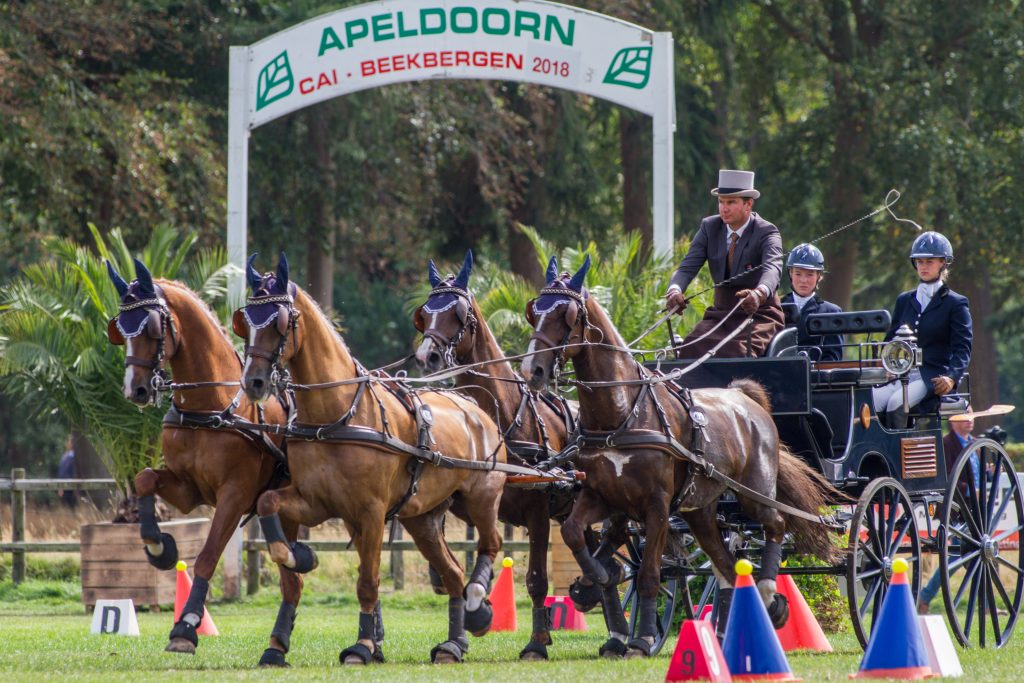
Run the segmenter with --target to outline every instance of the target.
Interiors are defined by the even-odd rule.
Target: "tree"
[[[22,275],[0,288],[0,376],[4,392],[21,398],[37,415],[57,411],[72,429],[85,435],[124,494],[130,494],[135,474],[146,466],[156,466],[159,456],[159,438],[164,410],[158,406],[140,410],[123,397],[124,351],[111,345],[106,338],[107,322],[117,314],[119,299],[108,277],[104,260],[110,260],[121,273],[134,272],[130,251],[120,231],[113,229],[106,240],[90,225],[98,254],[66,238],[49,238],[44,246],[53,257],[24,269]],[[227,265],[224,248],[205,249],[188,257],[197,237],[194,233],[180,240],[174,229],[156,227],[141,256],[155,277],[184,277],[206,301],[225,301],[227,278],[233,267]],[[222,303],[221,320],[229,316]]]

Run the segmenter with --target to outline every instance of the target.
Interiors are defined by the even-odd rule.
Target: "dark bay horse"
[[[287,482],[287,473],[280,458],[281,438],[269,444],[260,433],[215,427],[218,417],[225,420],[235,415],[254,423],[260,421],[257,406],[240,395],[241,360],[214,314],[196,294],[180,283],[162,280],[154,281],[143,263],[135,261],[136,279],[129,284],[108,264],[108,272],[121,298],[120,312],[107,328],[110,342],[126,346],[124,397],[142,406],[156,400],[156,386],[162,381],[165,362],[170,364],[176,384],[212,383],[174,392],[172,406],[164,419],[161,444],[164,469],[145,468],[135,478],[135,491],[139,497],[140,531],[150,563],[161,570],[173,569],[179,556],[173,537],[160,531],[155,516],[155,494],[186,514],[203,503],[216,507],[209,535],[195,562],[193,586],[180,618],[171,631],[167,651],[194,653],[199,640],[195,630],[202,616],[210,580],[220,556],[243,516],[253,510],[260,492]],[[285,570],[280,573],[282,601],[269,646],[260,661],[263,666],[284,666],[303,581],[298,574]],[[263,405],[263,420],[273,424],[284,424],[284,411],[276,400]],[[289,525],[287,532],[293,539],[298,527]]]
[[[505,357],[469,289],[469,280],[473,264],[472,252],[468,252],[458,277],[442,279],[433,262],[429,263],[428,276],[433,289],[426,302],[415,311],[414,325],[424,336],[415,356],[421,368],[434,371],[453,365],[466,365],[488,361],[496,361],[476,370],[459,374],[455,380],[456,387],[477,400],[504,433],[510,461],[526,465],[535,465],[560,451],[566,443],[572,420],[568,406],[558,400],[530,393]],[[503,522],[527,528],[530,545],[526,586],[533,604],[533,627],[531,639],[519,655],[524,659],[547,659],[547,646],[552,643],[548,610],[543,604],[548,592],[547,560],[551,518],[563,522],[571,509],[575,494],[563,487],[546,490],[532,490],[508,486],[503,492],[497,516]]]
[[[679,511],[712,564],[722,590],[717,632],[723,635],[735,573],[735,560],[718,529],[716,503],[727,487],[716,474],[722,474],[746,488],[733,487],[745,513],[763,525],[767,537],[757,584],[777,628],[789,615],[784,599],[774,592],[784,534],[792,532],[798,552],[812,552],[828,562],[837,554],[826,525],[806,518],[817,518],[833,490],[825,479],[788,452],[779,439],[766,393],[755,381],[737,380],[729,388],[674,391],[635,361],[604,310],[583,286],[590,257],[576,274],[559,276],[552,258],[540,296],[528,304],[526,316],[535,330],[520,372],[535,390],[552,382],[564,358],[571,358],[580,388],[579,432],[586,440],[575,463],[588,477],[561,534],[587,577],[605,587],[613,581],[607,564],[589,552],[584,542],[584,529],[609,516],[615,527],[628,518],[644,524],[646,543],[638,576],[640,594],[637,637],[626,643],[625,621],[610,625],[610,638],[602,648],[604,655],[647,656],[656,635],[656,603],[660,582],[660,561],[666,545],[669,515]],[[750,495],[756,493],[803,512],[805,516],[781,512]],[[693,466],[682,449],[703,456],[715,471]]]
[[[273,382],[288,373],[299,386],[296,396],[298,419],[290,431],[289,460],[291,486],[262,494],[257,507],[271,556],[278,564],[304,572],[316,568],[315,554],[303,544],[288,542],[280,532],[280,520],[314,526],[334,516],[344,520],[360,556],[357,592],[360,605],[358,642],[340,653],[341,663],[364,664],[382,660],[383,628],[378,597],[380,557],[386,520],[396,515],[428,561],[439,572],[449,597],[449,638],[431,650],[434,662],[461,661],[468,647],[465,631],[482,636],[490,627],[492,612],[486,601],[494,559],[502,544],[496,515],[506,474],[490,468],[507,457],[500,433],[489,416],[474,403],[450,392],[413,392],[368,376],[315,302],[288,278],[287,261],[282,254],[275,274],[260,275],[249,265],[247,272],[252,294],[246,307],[235,314],[235,331],[247,337],[247,357],[242,380],[247,395],[255,401],[268,397]],[[463,571],[444,542],[440,522],[454,495],[479,531],[477,562],[465,588]],[[424,464],[426,459],[448,466]]]

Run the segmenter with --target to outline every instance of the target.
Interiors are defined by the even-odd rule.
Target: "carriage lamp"
[[[890,374],[898,376],[904,376],[914,367],[918,364],[916,338],[910,328],[904,324],[896,332],[893,339],[883,346],[881,355],[883,368]]]

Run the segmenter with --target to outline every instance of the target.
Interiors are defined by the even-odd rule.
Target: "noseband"
[[[577,323],[581,324],[583,330],[585,331],[588,325],[585,301],[584,295],[571,289],[563,288],[546,287],[540,290],[540,296],[551,295],[565,297],[566,303],[565,321],[568,329],[561,341],[557,343],[536,327],[529,341],[540,341],[555,354],[555,369],[557,373],[565,364],[564,348],[576,328]],[[529,302],[528,307],[534,308],[537,298]],[[584,333],[582,341],[586,341]]]
[[[141,309],[148,310],[149,317],[145,325],[134,334],[127,336],[117,327],[117,318],[112,319],[108,327],[108,334],[113,342],[115,333],[122,338],[122,343],[127,343],[127,339],[144,333],[156,342],[156,350],[152,358],[148,359],[126,354],[125,366],[134,366],[150,369],[153,373],[150,384],[157,397],[169,384],[165,366],[167,355],[166,331],[171,330],[171,344],[175,344],[178,336],[174,321],[161,290],[156,288],[156,297],[148,299],[119,304],[119,314]]]
[[[430,339],[441,349],[446,368],[455,367],[455,351],[467,332],[475,334],[477,327],[477,322],[468,293],[460,288],[449,286],[439,286],[431,291],[428,302],[435,297],[446,294],[453,294],[456,298],[455,304],[457,316],[460,322],[460,328],[449,338],[445,337],[434,327],[426,328],[423,332],[424,337]]]
[[[270,362],[272,369],[270,383],[275,386],[280,380],[288,381],[288,372],[280,362],[281,356],[290,336],[296,331],[300,313],[294,306],[294,297],[290,294],[254,296],[247,298],[247,306],[254,306],[270,304],[278,304],[279,309],[276,315],[276,326],[280,336],[276,347],[273,352],[268,352],[249,344],[247,335],[245,347],[245,356],[262,358]]]

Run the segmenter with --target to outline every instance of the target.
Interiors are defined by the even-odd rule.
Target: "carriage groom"
[[[752,328],[735,336],[718,350],[717,357],[736,357],[763,354],[773,336],[784,327],[784,316],[776,291],[779,286],[782,268],[782,241],[778,228],[753,211],[753,202],[761,195],[754,187],[754,172],[720,169],[718,186],[710,191],[718,199],[719,214],[703,219],[686,255],[673,275],[666,296],[668,309],[676,308],[680,315],[687,305],[686,288],[706,261],[715,284],[713,305],[706,309],[703,320],[697,324],[683,342],[683,357],[699,358],[732,332],[750,315],[754,316]],[[722,323],[714,332],[708,332]]]

